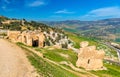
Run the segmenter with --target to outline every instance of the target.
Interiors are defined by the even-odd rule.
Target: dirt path
[[[34,69],[29,62],[26,57],[26,55],[25,55],[23,50],[15,45],[10,43],[9,42],[2,39],[0,39],[0,77],[36,77],[37,74],[36,73]]]

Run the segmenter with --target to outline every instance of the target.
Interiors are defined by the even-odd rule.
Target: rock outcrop
[[[46,46],[52,46],[59,49],[60,48],[67,48],[65,49],[72,47],[72,42],[64,33],[56,32],[52,30],[51,30],[48,32],[44,31],[44,34],[46,38]]]
[[[105,54],[103,50],[96,50],[96,46],[88,46],[89,44],[86,40],[85,42],[81,42],[80,44],[81,48],[79,50],[77,63],[76,61],[76,64],[77,67],[82,67],[89,70],[99,70],[103,69],[103,59]]]

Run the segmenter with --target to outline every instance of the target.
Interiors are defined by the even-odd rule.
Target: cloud
[[[65,9],[57,11],[56,10],[55,14],[73,14],[74,12],[69,11]]]
[[[115,7],[110,7],[100,8],[92,10],[86,14],[80,17],[82,19],[96,19],[109,18],[113,18],[120,17],[120,7],[114,6]]]
[[[0,7],[4,10],[6,10],[6,6],[4,6]]]
[[[49,17],[54,18],[62,18],[62,16],[56,15],[52,15]]]
[[[8,0],[4,0],[5,3],[9,4],[11,2]]]
[[[4,1],[0,1],[1,3],[1,4],[0,8],[5,11],[10,11],[12,10],[8,8],[8,6],[11,2],[8,0],[2,0]]]
[[[10,11],[13,11],[13,9],[9,9],[5,6],[0,7],[3,8],[1,9],[7,12]]]
[[[22,8],[23,8],[25,3],[23,2],[26,0],[0,0],[0,9],[2,9],[2,10],[7,12],[8,11],[13,11],[18,10]],[[23,6],[20,6],[21,5]]]
[[[7,5],[11,4],[10,3],[10,1],[8,0],[2,0],[1,2],[0,0],[1,6],[1,7],[4,11],[5,10],[7,9]]]
[[[29,7],[37,7],[45,4],[45,2],[41,0],[36,0],[28,4]]]

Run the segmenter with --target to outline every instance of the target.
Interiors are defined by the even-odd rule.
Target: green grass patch
[[[43,53],[44,56],[49,59],[57,62],[65,61],[70,62],[75,65],[77,58],[77,54],[75,53],[71,50],[57,49],[50,50],[48,49],[42,49],[38,48],[35,50],[37,50]],[[66,55],[68,57],[61,56],[60,54]]]
[[[109,57],[115,56],[113,57],[118,57],[117,54],[117,53],[114,49],[109,47],[106,45],[102,44],[98,44],[97,48],[99,49],[103,49],[105,51],[106,55],[107,56],[111,56]]]
[[[42,58],[37,55],[31,51],[23,47],[25,46],[25,45],[21,43],[17,43],[17,45],[21,47],[21,48],[26,50],[27,56],[32,65],[36,68],[37,72],[41,75],[39,76],[48,77],[78,77],[78,76],[60,67],[54,64],[50,63],[46,61]]]
[[[84,41],[88,41],[90,45],[97,45],[97,43],[95,39],[93,38],[86,37],[80,36],[78,36],[75,34],[67,32],[68,37],[73,41],[74,41],[74,47],[76,48],[80,48],[80,42]]]
[[[88,41],[89,43],[89,45],[93,45],[98,46],[96,47],[102,49],[107,53],[105,54],[111,57],[113,56],[116,57],[117,57],[117,52],[113,49],[103,44],[99,43],[101,41],[94,38],[81,36],[78,36],[75,34],[67,32],[68,37],[72,40],[74,41],[74,47],[76,48],[80,48],[80,42],[84,41]]]
[[[37,70],[41,75],[41,72],[43,76],[46,77],[79,77],[75,75],[74,74],[59,67],[53,64],[49,63],[45,61],[41,58],[40,57],[36,57],[36,58],[32,56],[30,56],[28,57],[32,64]],[[36,56],[36,55],[35,54],[35,56]]]
[[[54,64],[50,63],[44,60],[46,59],[42,58],[30,51],[26,49],[28,51],[29,51],[28,56],[28,58],[33,66],[37,69],[37,72],[41,75],[45,77],[79,77],[74,74]],[[48,48],[38,48],[30,47],[33,48],[37,51],[41,53],[43,53],[44,57],[49,59],[55,62],[59,62],[63,61],[70,62],[75,66],[76,66],[77,56],[78,55],[71,50],[59,49],[52,48],[51,50],[48,46]],[[91,44],[89,45],[96,45],[96,46],[100,48],[98,49],[102,49],[106,50],[107,54],[109,51],[111,56],[111,54],[115,56],[117,55],[115,51],[111,48],[110,48],[107,46],[101,43],[96,42],[96,40],[88,38],[78,36],[73,34],[69,34],[68,36],[75,42],[74,46],[77,48],[79,48],[79,43],[82,41],[87,41]],[[91,71],[90,72],[99,76],[100,77],[120,77],[120,69],[119,71],[120,67],[116,65],[104,64],[105,67],[107,67],[107,70]],[[24,50],[25,49],[24,46],[27,46],[21,43],[17,43],[17,45],[21,46]],[[68,69],[73,70],[70,67],[63,64],[62,66]],[[67,56],[69,57],[66,57],[59,54],[69,55]],[[79,72],[82,74],[84,73]],[[27,47],[29,47],[28,45]]]
[[[104,64],[105,67],[107,67],[107,70],[94,71],[90,71],[93,73],[101,77],[120,77],[120,69],[119,71],[120,67],[120,66],[119,66],[112,64],[113,65],[108,64]]]
[[[62,28],[66,31],[75,33],[73,32],[78,32],[74,29],[66,28]]]

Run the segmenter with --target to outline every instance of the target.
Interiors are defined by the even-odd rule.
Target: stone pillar
[[[39,47],[43,47],[44,45],[45,37],[43,33],[40,33],[39,36]]]

